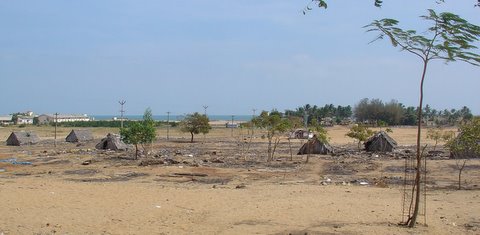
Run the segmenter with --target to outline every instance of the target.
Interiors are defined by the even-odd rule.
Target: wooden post
[[[55,113],[55,124],[54,139],[54,147],[56,148],[57,131],[58,115],[58,113]]]
[[[120,116],[121,123],[121,127],[123,130],[123,118],[124,120],[123,116],[125,112],[124,107],[124,106],[126,102],[125,100],[121,100],[122,101],[119,101],[120,106],[121,104],[121,111],[120,109],[121,117]]]
[[[169,117],[170,113],[168,110],[167,115],[167,140],[169,140],[169,128],[170,126],[169,121]]]

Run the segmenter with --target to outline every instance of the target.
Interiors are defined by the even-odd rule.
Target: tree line
[[[307,117],[307,124],[311,124],[313,120],[320,122],[326,118],[331,118],[335,123],[340,124],[344,119],[351,118],[353,113],[351,105],[343,106],[340,105],[336,106],[332,104],[327,104],[322,107],[319,107],[316,105],[311,106],[310,104],[306,104],[306,105],[298,107],[294,110],[285,110],[285,115],[288,116],[303,117],[301,118]]]
[[[417,118],[418,107],[406,106],[396,100],[392,100],[388,102],[384,102],[379,99],[372,99],[364,98],[355,105],[353,115],[357,122],[374,125],[380,125],[384,124],[389,125],[418,125]],[[423,113],[422,122],[432,124],[439,126],[448,125],[456,125],[464,123],[467,121],[472,120],[473,115],[470,109],[465,106],[459,109],[451,109],[437,110],[428,105],[423,108]]]

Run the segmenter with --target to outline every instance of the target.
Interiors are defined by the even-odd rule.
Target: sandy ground
[[[402,221],[403,169],[406,160],[401,156],[360,154],[331,156],[315,154],[306,165],[304,156],[294,155],[291,161],[288,142],[283,141],[277,151],[277,161],[268,164],[264,160],[266,141],[260,138],[261,132],[257,131],[248,152],[245,147],[248,130],[235,130],[215,129],[205,137],[196,135],[197,142],[188,144],[189,136],[171,128],[169,141],[165,140],[166,130],[158,130],[159,138],[150,150],[152,154],[131,161],[132,152],[117,153],[94,150],[95,141],[80,145],[59,142],[57,148],[53,148],[51,130],[44,128],[34,128],[44,141],[39,145],[18,147],[0,146],[0,160],[14,158],[18,161],[29,161],[33,165],[17,165],[0,161],[0,216],[0,234],[262,234],[480,234],[480,160],[470,160],[464,172],[464,187],[469,190],[456,190],[457,174],[454,161],[444,157],[436,157],[428,161],[429,166],[426,217],[420,216],[418,227],[411,229],[396,225]],[[332,145],[338,148],[356,149],[356,144],[345,136],[346,127],[329,128]],[[395,128],[392,135],[400,145],[410,148],[415,142],[415,128]],[[169,164],[139,166],[142,162],[163,160],[167,157],[177,162]],[[98,128],[92,129],[98,139],[113,130]],[[0,137],[6,139],[11,129],[1,128]],[[291,143],[296,150],[301,146],[302,140],[295,140]],[[60,128],[61,136],[66,136],[70,130]],[[369,185],[358,185],[359,179]]]

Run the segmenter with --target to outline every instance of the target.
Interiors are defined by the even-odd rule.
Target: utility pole
[[[251,135],[253,138],[254,132],[254,124],[253,120],[255,117],[255,115],[256,109],[254,108],[252,109],[253,113],[251,124],[252,124],[251,127],[252,128],[251,131]]]
[[[203,106],[204,110],[204,115],[207,116],[207,110],[209,106],[205,105]]]
[[[234,119],[234,115],[232,115],[231,118],[231,135],[233,138],[233,134],[234,124],[233,126]]]
[[[121,111],[120,109],[121,117],[121,127],[123,130],[123,122],[124,118],[123,117],[125,112],[124,108],[124,104],[127,102],[124,100],[119,101],[118,102],[121,106]]]
[[[55,116],[55,124],[54,139],[54,147],[56,148],[57,131],[58,115],[58,114],[56,111]]]
[[[168,110],[167,115],[167,140],[169,140],[169,126],[170,128],[169,119],[170,113]]]
[[[308,117],[307,110],[304,110],[304,124],[305,130],[308,130]]]
[[[207,110],[209,106],[205,105],[203,105],[204,110],[204,114],[206,118],[207,116]],[[203,133],[203,143],[205,143],[206,137],[205,133],[204,135]]]

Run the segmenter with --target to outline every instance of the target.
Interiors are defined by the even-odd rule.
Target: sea
[[[231,121],[233,117],[234,122],[235,121],[249,121],[252,119],[252,115],[207,115],[210,121]],[[180,121],[184,119],[186,115],[153,115],[153,119],[157,121],[168,121],[166,120],[175,121]],[[112,120],[120,118],[120,115],[90,115],[90,117],[93,117],[95,121],[96,120]],[[143,115],[124,115],[124,118],[130,120],[141,120],[143,119]]]

